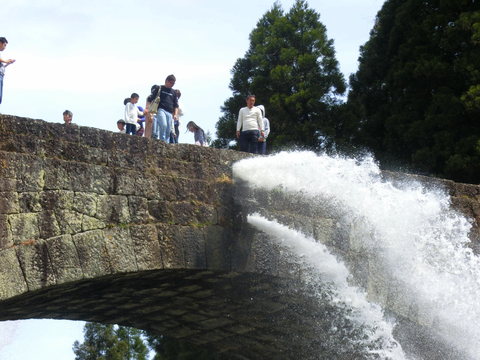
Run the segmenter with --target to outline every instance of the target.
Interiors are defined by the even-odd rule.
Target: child
[[[126,133],[125,125],[126,125],[125,121],[122,119],[121,119],[117,121],[117,127],[120,133]]]
[[[126,134],[136,135],[136,128],[138,120],[138,117],[143,115],[143,111],[142,113],[135,104],[138,103],[139,95],[133,92],[128,103],[126,98],[125,101],[126,102],[125,109]]]
[[[192,121],[191,121],[187,123],[187,128],[189,131],[194,133],[194,138],[196,146],[197,145],[204,146],[208,146],[205,135],[203,129],[198,126]]]

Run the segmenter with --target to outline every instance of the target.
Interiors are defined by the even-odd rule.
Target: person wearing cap
[[[126,125],[125,121],[123,119],[119,119],[117,122],[117,127],[120,133],[126,133],[125,125]]]

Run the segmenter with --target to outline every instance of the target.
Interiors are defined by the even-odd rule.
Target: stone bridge
[[[345,359],[362,358],[351,353],[339,353],[326,345],[330,341],[318,333],[329,324],[323,313],[329,311],[328,304],[321,304],[307,293],[299,295],[289,269],[272,260],[264,235],[254,232],[245,222],[246,213],[254,208],[245,198],[252,195],[241,186],[233,187],[231,164],[250,155],[183,144],[172,146],[159,141],[73,125],[67,126],[0,114],[0,320],[43,318],[79,320],[126,325],[185,340],[200,346],[208,346],[228,359]],[[304,208],[303,214],[287,199],[277,202],[277,215],[281,218],[291,209],[290,223],[304,229],[323,229],[328,233],[332,223],[315,217]],[[457,205],[473,217],[479,217],[479,187],[446,182]],[[432,353],[431,359],[440,359],[429,349],[424,350]],[[477,238],[478,231],[476,227],[472,237]]]

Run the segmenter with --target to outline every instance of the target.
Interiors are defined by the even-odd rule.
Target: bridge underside
[[[119,274],[69,283],[26,293],[2,302],[0,321],[11,320],[41,318],[80,320],[124,325],[146,330],[154,334],[174,337],[202,347],[210,347],[214,353],[222,354],[229,359],[312,359],[316,358],[345,359],[354,354],[344,354],[338,358],[338,350],[328,333],[333,321],[324,314],[333,312],[331,306],[308,295],[303,296],[290,280],[265,275],[248,273],[224,273],[194,270],[157,270],[143,272]]]

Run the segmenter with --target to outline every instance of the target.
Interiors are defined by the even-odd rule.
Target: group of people
[[[138,93],[132,93],[130,97],[124,100],[125,110],[124,118],[117,121],[117,126],[120,132],[128,134],[155,138],[168,143],[178,143],[179,135],[180,118],[183,114],[178,103],[181,93],[178,89],[173,89],[176,79],[174,75],[167,75],[164,85],[152,85],[151,94],[147,97],[145,109],[137,105],[139,98]],[[255,95],[248,95],[246,99],[246,106],[240,109],[237,122],[236,135],[239,142],[240,151],[262,154],[266,154],[266,141],[270,132],[270,122],[265,116],[265,109],[263,105],[254,106],[256,99]],[[195,144],[204,146],[208,146],[205,131],[191,120],[186,126],[188,131],[194,133]],[[6,67],[16,61],[12,59],[4,59],[0,56],[0,105],[2,101],[3,81]],[[65,109],[63,116],[65,124],[72,124],[73,113]],[[8,42],[5,37],[0,37],[0,52],[4,50]]]
[[[164,85],[152,85],[150,95],[147,97],[145,109],[137,105],[139,98],[138,94],[134,93],[128,98],[124,100],[125,110],[124,119],[117,120],[117,126],[120,132],[132,135],[137,135],[154,138],[169,143],[178,143],[180,133],[179,129],[180,123],[180,117],[184,114],[178,105],[178,100],[181,96],[181,92],[177,89],[173,89],[176,79],[174,75],[168,75],[165,80]],[[187,125],[187,129],[194,133],[195,142],[197,145],[208,146],[206,137],[204,131],[191,120]]]

